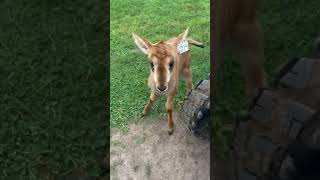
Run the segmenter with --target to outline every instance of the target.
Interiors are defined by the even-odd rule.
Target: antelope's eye
[[[171,61],[169,65],[170,70],[172,70],[174,66],[174,61]]]
[[[150,62],[150,66],[152,70],[153,72],[154,70],[154,66],[153,62]]]

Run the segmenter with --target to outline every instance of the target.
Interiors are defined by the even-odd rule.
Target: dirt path
[[[166,131],[166,117],[162,117],[156,120],[146,118],[130,125],[128,134],[116,131],[112,131],[111,144],[111,161],[110,159],[111,168],[110,172],[112,180],[127,180],[131,179],[136,180],[142,180],[146,179],[155,180],[159,179],[174,180],[209,180],[210,150],[210,144],[208,140],[201,140],[194,137],[186,131],[179,119],[175,118],[175,131],[170,137]],[[176,113],[174,117],[178,117]]]

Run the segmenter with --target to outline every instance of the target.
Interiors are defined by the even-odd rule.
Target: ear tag
[[[180,53],[181,54],[190,50],[189,49],[188,43],[186,39],[183,39],[178,45],[178,50]]]

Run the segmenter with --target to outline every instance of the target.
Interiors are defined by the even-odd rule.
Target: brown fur
[[[133,33],[133,37],[138,47],[147,55],[149,60],[154,66],[154,72],[150,67],[150,75],[148,81],[148,85],[151,90],[150,98],[142,113],[145,116],[159,95],[167,95],[167,100],[165,106],[167,110],[168,114],[168,119],[169,135],[173,132],[174,123],[172,114],[174,109],[173,104],[174,98],[176,94],[180,75],[182,74],[186,81],[187,86],[187,90],[190,91],[192,87],[192,73],[190,67],[191,61],[191,57],[190,50],[181,54],[177,50],[178,45],[182,40],[186,38],[189,29],[182,33],[177,37],[170,39],[166,41],[160,41],[159,43],[153,44],[147,40]],[[195,45],[200,47],[204,46],[199,42],[191,39],[187,39],[188,45]],[[168,88],[162,92],[157,88],[164,88],[164,87]],[[170,71],[170,66],[173,62],[172,71]]]
[[[214,21],[213,52],[214,54],[212,72],[214,78],[214,87],[216,85],[216,77],[219,66],[223,57],[223,49],[228,46],[234,48],[239,52],[241,64],[244,66],[245,70],[247,89],[247,94],[251,97],[255,94],[257,90],[265,85],[264,70],[262,64],[264,59],[263,35],[258,18],[258,0],[216,0],[214,6]],[[215,87],[213,88],[214,92],[216,91]]]

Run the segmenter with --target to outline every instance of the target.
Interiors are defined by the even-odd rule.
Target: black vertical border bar
[[[105,167],[108,179],[110,179],[110,147],[111,137],[110,132],[111,134],[110,127],[110,83],[111,85],[110,78],[110,32],[110,0],[106,0],[105,5],[106,7],[106,32],[105,36],[106,36],[105,40],[106,40],[105,48],[107,53],[106,54],[106,74],[107,78],[106,91],[107,96],[106,101],[106,110],[107,114],[106,123],[107,138],[106,147],[106,156],[104,159],[104,164],[107,166]]]
[[[215,2],[216,0],[210,0],[210,50],[210,113],[211,111],[210,116],[209,126],[210,132],[209,130],[210,136],[210,179],[214,179],[213,176],[214,168],[213,164],[214,160],[214,155],[213,157],[214,150],[213,135],[214,129],[213,125],[214,117],[214,105],[215,101],[214,94],[214,89],[215,83],[214,79],[216,75],[215,72],[215,68],[217,67],[214,67],[216,63],[217,55],[214,49],[217,49],[217,45],[215,36],[216,34],[215,19],[216,21]]]

